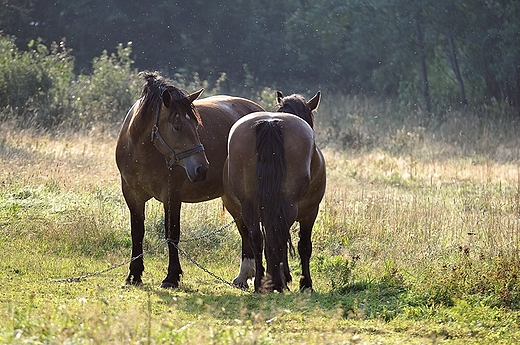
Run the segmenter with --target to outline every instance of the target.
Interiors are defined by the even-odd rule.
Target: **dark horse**
[[[180,216],[181,202],[201,202],[219,197],[223,195],[222,172],[227,152],[226,147],[229,130],[238,119],[249,113],[264,110],[258,104],[245,99],[226,96],[216,96],[196,101],[202,90],[189,94],[171,85],[171,81],[162,77],[156,72],[142,72],[145,81],[140,99],[136,101],[127,114],[118,137],[116,151],[116,162],[121,175],[122,191],[130,212],[131,220],[132,252],[133,260],[130,264],[130,272],[126,280],[127,284],[141,284],[144,267],[142,255],[144,234],[145,202],[154,197],[164,204],[165,218],[165,235],[168,240],[169,258],[168,273],[161,286],[166,288],[177,287],[182,273],[176,246],[180,237]]]
[[[228,141],[228,155],[224,168],[224,204],[233,217],[242,216],[237,222],[242,239],[242,259],[239,275],[232,281],[235,285],[246,288],[248,278],[255,277],[254,283],[255,291],[259,292],[276,290],[282,292],[292,279],[288,265],[288,249],[292,248],[290,236],[290,227],[297,220],[300,224],[298,251],[301,259],[302,273],[300,281],[300,290],[312,289],[309,263],[312,250],[311,233],[325,189],[326,181],[325,161],[321,152],[315,143],[313,110],[317,108],[320,98],[320,91],[308,102],[298,94],[285,97],[278,91],[277,97],[280,107],[277,113],[261,112],[248,115],[236,122],[231,129]],[[262,263],[263,241],[265,241],[265,252],[268,279],[265,285],[263,281],[265,270]]]

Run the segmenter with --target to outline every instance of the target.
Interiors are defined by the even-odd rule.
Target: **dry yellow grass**
[[[517,253],[519,238],[517,233],[519,208],[520,168],[518,164],[460,157],[437,159],[430,153],[416,159],[411,155],[399,156],[377,149],[365,153],[347,152],[325,149],[328,173],[328,185],[315,232],[315,247],[348,256],[360,256],[371,263],[392,259],[413,266],[422,257],[444,257],[457,248],[470,245],[478,250],[479,255],[502,255]],[[119,176],[114,160],[115,136],[96,133],[81,136],[67,135],[45,136],[23,131],[17,132],[4,129],[5,136],[1,144],[0,160],[2,187],[6,191],[15,186],[53,185],[60,189],[79,193],[97,188],[119,189]],[[201,214],[200,207],[211,212],[218,212],[219,206],[200,206],[196,213]],[[161,218],[161,208],[152,208],[153,218]],[[197,210],[197,205],[188,205],[186,209]]]
[[[13,183],[20,184],[35,185],[55,182],[62,188],[77,191],[85,190],[94,185],[106,185],[115,183],[119,181],[117,169],[114,158],[115,140],[114,136],[95,133],[91,135],[76,135],[72,133],[64,135],[42,135],[25,131],[14,131],[4,127],[1,131],[5,137],[0,141],[0,154],[1,178],[5,186]]]
[[[400,155],[383,149],[342,151],[324,148],[328,169],[328,185],[313,235],[314,250],[311,269],[317,294],[313,296],[291,293],[281,296],[260,297],[231,292],[182,258],[186,273],[180,291],[162,291],[154,286],[165,274],[166,256],[160,252],[147,258],[146,278],[149,283],[145,289],[120,289],[126,269],[75,284],[59,285],[34,281],[31,275],[58,277],[82,274],[104,268],[129,256],[129,219],[119,188],[119,176],[114,160],[115,136],[96,133],[88,135],[45,135],[2,128],[3,138],[0,142],[0,193],[16,196],[5,198],[4,208],[19,201],[20,190],[35,190],[45,185],[46,192],[32,194],[31,198],[42,196],[47,202],[56,195],[64,199],[56,201],[61,211],[32,220],[38,212],[30,208],[23,212],[4,209],[0,217],[0,228],[9,257],[0,257],[4,270],[5,320],[14,320],[0,325],[0,339],[40,339],[112,341],[135,343],[152,339],[152,343],[166,343],[172,339],[188,343],[212,341],[254,343],[261,339],[267,342],[336,343],[341,341],[356,343],[423,343],[447,337],[470,341],[499,336],[512,341],[518,340],[517,313],[488,306],[519,308],[515,278],[519,249],[519,167],[516,162],[441,154],[453,149],[438,141],[425,148],[424,143]],[[212,241],[206,249],[194,251],[203,262],[221,275],[232,277],[238,265],[239,249],[236,231],[230,228],[231,237]],[[183,232],[196,231],[202,223],[210,229],[223,222],[219,200],[186,206],[183,215]],[[162,208],[154,201],[147,212],[147,244],[161,236]],[[300,268],[295,258],[291,263],[294,278]],[[65,197],[70,192],[78,200],[73,203]],[[443,309],[454,298],[454,309]],[[474,305],[463,301],[478,296]],[[53,321],[50,325],[42,321],[42,316]]]

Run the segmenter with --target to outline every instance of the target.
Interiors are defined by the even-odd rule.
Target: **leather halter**
[[[156,113],[153,128],[152,126],[151,139],[152,143],[157,147],[155,140],[156,137],[160,145],[164,150],[169,153],[165,155],[167,167],[170,169],[181,160],[186,158],[194,154],[204,151],[204,148],[202,144],[199,144],[187,150],[177,153],[172,149],[171,149],[162,136],[159,131],[158,123],[161,106],[159,103]]]

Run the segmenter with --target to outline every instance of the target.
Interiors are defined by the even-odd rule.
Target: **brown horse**
[[[202,90],[189,94],[171,85],[171,81],[154,72],[142,72],[145,82],[140,99],[134,103],[126,116],[118,137],[116,151],[116,162],[121,175],[122,191],[131,215],[132,259],[130,266],[130,272],[126,280],[126,284],[141,284],[144,267],[142,255],[144,234],[145,204],[150,198],[155,198],[164,204],[165,220],[165,236],[168,241],[169,257],[168,273],[161,286],[166,288],[177,287],[182,272],[176,247],[180,237],[180,211],[182,202],[200,202],[220,197],[223,193],[222,176],[223,166],[227,152],[226,147],[229,130],[238,119],[249,113],[264,110],[258,104],[245,99],[226,96],[216,96],[196,101]]]
[[[248,279],[254,277],[255,291],[283,291],[292,279],[288,268],[288,247],[292,249],[290,234],[290,227],[297,220],[300,224],[298,251],[301,259],[302,273],[300,281],[300,289],[312,289],[309,263],[312,250],[311,233],[325,189],[326,181],[325,161],[321,152],[315,143],[313,110],[317,108],[320,98],[320,91],[308,103],[299,94],[285,97],[279,92],[277,96],[280,107],[277,113],[259,112],[245,116],[235,123],[231,129],[228,141],[228,155],[224,168],[224,204],[233,217],[242,216],[237,223],[242,239],[242,259],[239,275],[232,281],[235,285],[246,288]],[[263,242],[265,242],[268,282],[265,286],[263,280],[265,270],[262,263]]]

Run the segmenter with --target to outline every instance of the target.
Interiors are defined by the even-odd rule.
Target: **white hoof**
[[[245,289],[249,288],[248,280],[254,278],[255,274],[255,264],[254,259],[247,259],[247,258],[242,260],[240,267],[239,274],[233,279],[232,284],[240,288]]]

